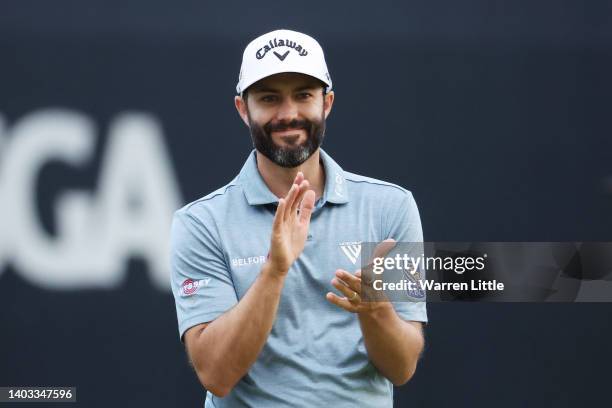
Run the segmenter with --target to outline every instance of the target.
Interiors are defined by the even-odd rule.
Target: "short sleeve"
[[[183,209],[176,212],[173,219],[171,237],[171,284],[176,306],[179,334],[181,341],[186,330],[198,324],[209,322],[215,319],[235,305],[238,301],[231,275],[218,241],[212,232],[213,228]]]
[[[386,239],[393,238],[396,242],[411,243],[416,243],[422,249],[423,235],[419,212],[413,196],[409,191],[403,190],[402,194],[397,198],[390,200],[391,206],[386,220],[388,220]],[[399,316],[405,320],[418,321],[426,323],[428,321],[427,316],[426,305],[425,300],[412,302],[413,301],[392,302]],[[425,272],[423,268],[420,268],[421,277],[425,280]]]

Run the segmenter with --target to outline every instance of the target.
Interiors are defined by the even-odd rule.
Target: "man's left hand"
[[[359,313],[370,312],[381,308],[390,307],[392,306],[382,291],[375,291],[368,281],[365,285],[362,285],[362,276],[361,269],[352,274],[342,269],[338,269],[331,283],[345,297],[341,297],[331,292],[327,293],[326,297],[329,302],[350,312],[355,313]],[[392,239],[387,239],[378,244],[374,251],[372,259],[379,257],[385,257],[397,243]],[[366,296],[362,293],[362,289],[368,291]],[[373,276],[370,272],[365,276]],[[371,259],[368,268],[371,268]]]

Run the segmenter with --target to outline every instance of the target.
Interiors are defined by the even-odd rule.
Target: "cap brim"
[[[261,80],[269,77],[275,75],[283,73],[297,73],[307,75],[312,77],[320,81],[327,86],[326,92],[330,92],[332,83],[321,75],[316,74],[311,71],[304,70],[297,67],[293,67],[291,68],[285,68],[266,72],[265,74],[257,75],[250,78],[246,81],[240,85],[242,89],[240,91],[237,89],[238,93],[241,94],[251,86],[257,82]]]

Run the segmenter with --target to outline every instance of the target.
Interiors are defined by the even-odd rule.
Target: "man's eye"
[[[269,103],[271,102],[275,102],[277,99],[278,98],[274,95],[266,95],[261,98],[261,101]]]
[[[302,93],[298,93],[297,97],[299,98],[297,99],[307,99],[312,96],[311,95],[311,94],[307,92],[300,92]]]

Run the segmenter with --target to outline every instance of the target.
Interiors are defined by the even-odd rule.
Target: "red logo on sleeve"
[[[211,282],[211,278],[207,278],[199,280],[195,280],[188,278],[181,284],[180,289],[180,296],[190,296],[196,293],[201,287],[206,286]]]
[[[199,286],[199,282],[191,279],[187,279],[183,282],[182,286],[182,290],[183,294],[188,296],[193,294],[197,291]]]

